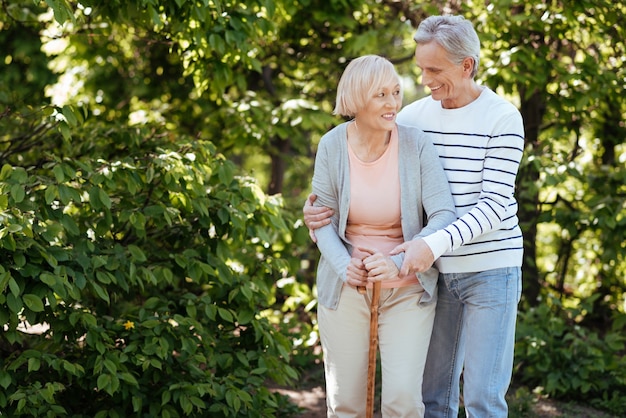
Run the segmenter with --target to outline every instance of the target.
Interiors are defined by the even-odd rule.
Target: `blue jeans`
[[[438,298],[434,326],[425,369],[423,385],[423,396],[426,409],[425,418],[457,418],[459,409],[460,377],[463,372],[463,393],[466,416],[472,418],[507,417],[508,409],[505,398],[512,374],[517,306],[521,296],[521,270],[518,266],[471,273],[448,273],[439,275]]]

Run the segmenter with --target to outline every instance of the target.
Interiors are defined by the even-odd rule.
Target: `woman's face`
[[[390,131],[394,127],[397,114],[402,105],[402,97],[401,88],[398,80],[394,78],[382,85],[372,93],[366,102],[364,107],[360,109],[357,115],[359,127],[368,125],[369,129]]]

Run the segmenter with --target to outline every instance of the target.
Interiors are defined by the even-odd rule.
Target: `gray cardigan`
[[[335,127],[321,138],[317,151],[312,186],[313,193],[317,195],[316,206],[326,206],[335,210],[330,224],[316,230],[317,244],[321,254],[317,270],[317,284],[318,302],[331,309],[337,309],[343,284],[347,280],[346,271],[351,259],[352,247],[345,236],[350,200],[350,176],[347,137],[348,121]],[[405,241],[428,235],[446,226],[456,220],[455,209],[449,186],[435,147],[425,133],[417,128],[398,124],[400,185],[401,189],[401,221],[403,236]],[[434,267],[418,275],[425,292],[420,303],[426,303],[436,300],[436,291],[438,272]],[[404,257],[404,253],[391,257],[399,269]]]

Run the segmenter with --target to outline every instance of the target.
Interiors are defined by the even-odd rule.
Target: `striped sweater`
[[[440,102],[427,97],[408,105],[399,113],[397,122],[418,127],[428,133],[436,148],[448,179],[455,204],[458,219],[450,225],[424,238],[435,256],[437,268],[443,273],[457,273],[483,271],[496,268],[521,266],[523,255],[523,240],[517,217],[517,203],[514,195],[515,181],[524,146],[524,131],[522,118],[516,107],[485,87],[479,97],[471,103],[458,109],[443,109]]]

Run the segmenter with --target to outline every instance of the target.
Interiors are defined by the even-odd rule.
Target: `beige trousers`
[[[436,302],[425,305],[417,304],[424,293],[420,285],[391,289],[382,289],[379,304],[379,344],[382,379],[381,406],[382,416],[386,418],[423,417],[422,386],[424,367],[435,314]],[[343,287],[338,308],[334,310],[318,305],[318,319],[325,369],[327,405],[327,416],[334,418],[363,418],[366,414],[366,396],[370,317],[369,299],[373,290],[369,289],[367,296],[359,294],[356,289],[347,285]]]

